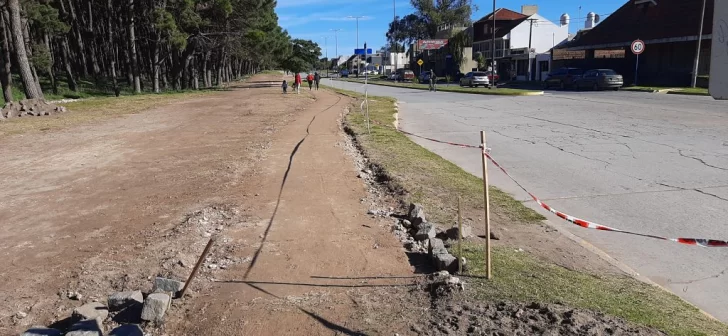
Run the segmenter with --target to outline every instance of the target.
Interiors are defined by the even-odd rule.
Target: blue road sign
[[[354,55],[365,55],[365,49],[361,48],[363,49],[355,49]],[[372,54],[372,50],[373,49],[370,48],[366,49],[366,54]]]

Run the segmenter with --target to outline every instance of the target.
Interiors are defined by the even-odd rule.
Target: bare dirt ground
[[[357,182],[355,170],[335,145],[338,130],[336,119],[348,102],[331,94],[280,95],[277,85],[281,76],[260,77],[230,92],[171,104],[141,114],[49,133],[3,138],[0,189],[0,278],[5,288],[0,295],[0,334],[13,333],[32,325],[47,325],[69,316],[72,309],[82,303],[68,299],[67,291],[81,293],[81,301],[102,300],[114,290],[151,289],[151,277],[160,274],[185,278],[210,234],[223,232],[213,254],[227,270],[206,268],[207,279],[245,280],[244,274],[257,252],[261,240],[265,240],[247,279],[266,282],[311,282],[311,276],[410,275],[405,255],[391,250],[401,248],[358,208],[358,199],[366,193],[362,184]],[[292,150],[305,136],[310,122],[310,135],[300,144],[280,198],[279,192]],[[311,289],[293,285],[266,289],[278,293],[306,295]],[[221,284],[222,290],[243,291],[260,296],[261,292],[243,283]],[[275,221],[269,221],[279,198],[280,202]],[[311,119],[321,112],[319,123]],[[290,123],[284,132],[279,128]],[[318,280],[322,283],[342,281]]]
[[[323,90],[282,95],[278,86],[280,76],[262,75],[227,92],[172,103],[138,114],[52,132],[7,136],[0,151],[0,259],[0,334],[14,334],[37,324],[64,328],[73,309],[86,302],[101,301],[114,291],[135,290],[150,292],[154,275],[185,279],[211,235],[219,237],[186,297],[174,301],[164,324],[146,328],[150,335],[215,335],[428,334],[479,334],[517,330],[554,330],[553,311],[562,322],[569,313],[561,308],[532,312],[525,306],[473,305],[471,310],[452,307],[451,299],[463,308],[468,298],[431,298],[421,285],[422,264],[410,259],[389,229],[396,219],[366,215],[372,207],[372,187],[362,182],[339,123],[351,100]],[[591,258],[578,246],[566,244],[557,253],[576,268],[593,269],[582,258]],[[576,326],[609,326],[617,322],[585,311]],[[519,314],[520,308],[531,324],[487,322],[504,314]],[[537,228],[528,235],[526,247],[540,245],[544,228]],[[398,208],[397,200],[378,194],[376,207]],[[501,232],[505,241],[524,236],[524,231]],[[105,323],[109,326],[130,321],[114,315]],[[575,327],[561,334],[594,334]],[[474,321],[469,325],[451,322],[459,319]]]

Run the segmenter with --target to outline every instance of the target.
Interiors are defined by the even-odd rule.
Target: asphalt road
[[[716,101],[709,97],[623,92],[570,92],[548,91],[544,96],[506,97],[424,91],[369,85],[368,94],[392,96],[400,101],[400,127],[410,132],[453,142],[479,145],[479,130],[486,131],[491,154],[530,191],[553,207],[574,216],[616,228],[671,237],[707,238],[728,240],[728,101]],[[489,166],[491,184],[511,193],[548,217],[640,273],[723,321],[728,321],[728,248],[704,248],[616,233],[584,229],[570,224],[543,210],[501,172]],[[481,175],[481,160],[478,150],[454,147],[413,138],[418,143],[476,175]],[[329,85],[362,91],[362,84],[335,82]]]

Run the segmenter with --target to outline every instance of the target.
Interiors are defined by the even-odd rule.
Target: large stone
[[[414,227],[417,227],[422,223],[426,222],[426,219],[424,209],[420,204],[412,203],[409,208],[408,218]]]
[[[433,255],[448,253],[443,241],[441,239],[437,238],[430,238],[429,240],[428,249],[428,253],[431,259],[435,256]]]
[[[145,300],[141,315],[141,319],[146,321],[150,321],[159,322],[163,321],[166,312],[170,305],[171,299],[169,295],[164,293],[154,293],[149,295]]]
[[[115,311],[121,310],[127,307],[143,304],[144,300],[143,295],[141,291],[127,291],[125,292],[117,292],[113,294],[108,297],[108,306],[110,310]]]
[[[434,238],[436,234],[435,228],[433,224],[432,223],[428,223],[424,222],[426,223],[421,223],[417,229],[416,230],[413,236],[415,240],[420,241],[424,241],[430,238]]]
[[[156,277],[154,283],[153,292],[167,292],[176,293],[182,290],[185,284],[184,282],[172,279],[164,278],[160,277]]]
[[[137,325],[133,324],[126,324],[128,325],[123,325],[116,328],[111,331],[108,336],[144,336],[143,333],[142,329]]]
[[[457,258],[449,253],[439,254],[433,256],[433,261],[437,270],[445,270],[451,273],[456,273],[458,270],[458,265]]]
[[[72,317],[77,320],[89,320],[100,319],[101,321],[105,320],[108,316],[108,308],[104,304],[97,302],[91,302],[77,308],[73,311]]]
[[[64,335],[69,336],[103,336],[103,329],[101,321],[98,319],[91,319],[78,322],[72,325],[68,332]]]
[[[456,226],[451,228],[446,231],[448,238],[452,239],[453,240],[458,240],[458,238],[459,228]],[[468,225],[463,224],[462,227],[462,234],[463,240],[472,236],[472,228]]]
[[[26,330],[23,334],[22,332],[21,336],[60,336],[62,335],[61,331],[54,329],[42,327],[33,327],[33,328]]]

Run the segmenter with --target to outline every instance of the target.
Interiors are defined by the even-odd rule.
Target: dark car
[[[611,69],[595,69],[587,71],[573,83],[575,89],[579,89],[586,88],[595,90],[608,89],[619,90],[619,88],[623,86],[623,77],[615,71]]]
[[[573,86],[573,83],[583,75],[584,71],[583,69],[573,68],[560,68],[549,74],[544,83],[544,88],[547,89],[551,87],[557,87],[563,89],[569,88]]]

